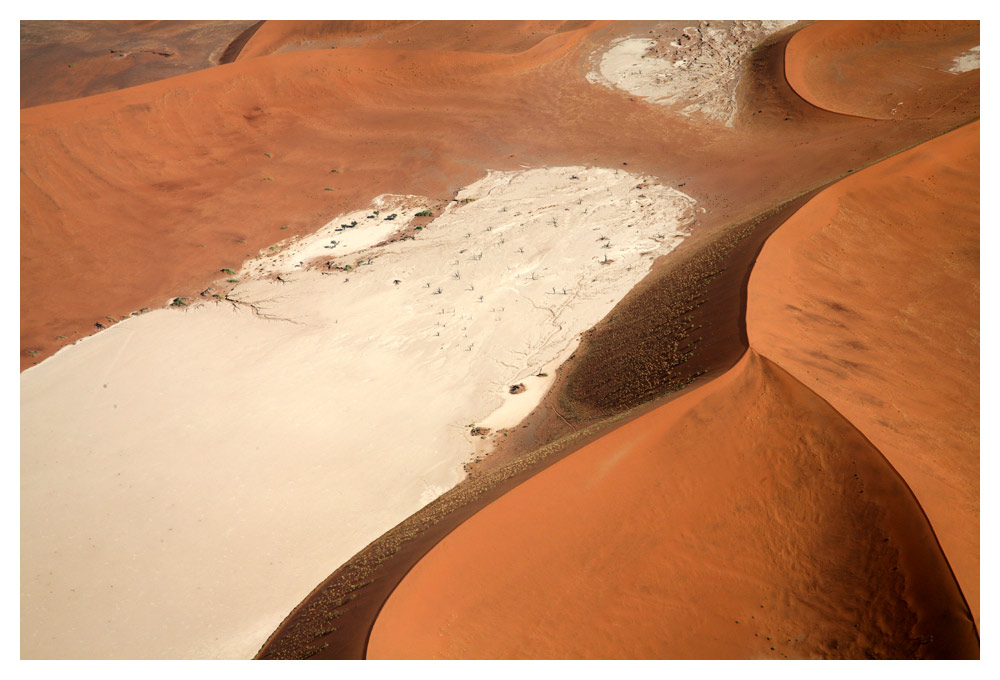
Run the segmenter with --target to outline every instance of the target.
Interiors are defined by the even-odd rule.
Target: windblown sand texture
[[[932,140],[838,183],[807,204],[768,241],[750,280],[747,319],[750,344],[832,405],[872,442],[909,484],[935,530],[977,621],[979,614],[979,122]]]
[[[978,22],[363,22],[22,22],[22,80],[46,84],[21,89],[21,656],[28,658],[538,658],[974,658],[979,656],[978,433]],[[106,40],[128,52],[100,53]]]

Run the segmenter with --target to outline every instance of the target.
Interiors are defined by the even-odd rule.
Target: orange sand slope
[[[249,39],[239,54],[239,59],[247,59],[279,53],[312,49],[364,48],[423,49],[511,53],[527,50],[551,34],[583,27],[593,22],[585,21],[461,21],[439,22],[411,21],[325,21],[269,20]]]
[[[978,621],[979,595],[979,125],[977,121],[841,181],[811,201],[779,229],[764,248],[749,282],[748,331],[750,344],[834,406],[878,448],[907,481],[929,518]]]
[[[810,107],[787,91],[765,97],[785,115],[755,115],[741,135],[691,121],[662,107],[586,81],[592,57],[621,35],[646,34],[659,23],[518,22],[496,26],[491,22],[404,22],[388,26],[307,24],[303,29],[265,22],[249,39],[236,62],[114,92],[25,109],[21,121],[21,370],[67,345],[139,309],[160,307],[172,297],[197,295],[226,267],[233,267],[284,237],[302,235],[385,192],[444,198],[481,177],[486,169],[512,170],[527,165],[621,165],[686,189],[709,209],[703,220],[717,221],[762,210],[801,191],[939,131],[952,120],[966,123],[979,104],[971,95],[957,111],[926,121],[883,121],[872,127]],[[256,50],[309,48],[313,36],[344,33],[316,49],[249,58]]]
[[[242,260],[286,235],[302,234],[384,192],[443,196],[480,176],[480,165],[467,159],[494,153],[495,138],[481,135],[484,111],[508,111],[498,100],[510,98],[510,78],[545,61],[557,59],[580,37],[564,34],[515,57],[348,49],[300,52],[243,61],[98,96],[25,109],[21,119],[22,342],[49,355],[57,335],[75,341],[108,315],[116,320],[142,307],[158,307],[174,295],[190,295],[225,267],[238,267]],[[458,81],[469,88],[480,81],[479,94],[455,89]]]
[[[950,105],[958,92],[979,90],[978,56],[975,70],[951,72],[957,56],[979,45],[979,21],[823,21],[797,32],[786,47],[786,77],[793,89],[807,101],[825,110],[876,119],[927,117]]]
[[[978,640],[973,617],[931,527],[932,522],[974,610],[978,613],[978,320],[978,198],[978,124],[972,124],[859,173],[820,194],[783,225],[764,247],[748,286],[748,334],[752,349],[731,372],[621,428],[529,480],[469,520],[421,560],[391,596],[374,626],[368,652],[371,658],[612,657],[711,658],[978,658]],[[756,352],[773,357],[789,374]]]
[[[979,649],[972,621],[929,527],[908,489],[871,444],[832,408],[770,362],[751,351],[727,374],[628,424],[554,465],[494,502],[449,535],[416,565],[389,599],[372,629],[368,658],[851,658],[976,657]]]

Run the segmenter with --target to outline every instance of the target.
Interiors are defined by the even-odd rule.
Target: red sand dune
[[[368,650],[369,658],[619,658],[978,657],[978,463],[978,127],[976,122],[852,176],[821,193],[786,222],[765,245],[750,279],[747,320],[751,349],[738,366],[714,381],[624,426],[553,466],[484,509],[441,542],[405,577],[376,620]]]
[[[874,447],[836,411],[772,363],[751,351],[727,374],[618,429],[533,477],[469,519],[420,560],[387,601],[372,630],[367,658],[852,658],[977,657],[978,641],[965,604],[930,529],[911,493]]]
[[[552,34],[584,27],[594,22],[586,21],[461,21],[439,22],[411,21],[305,21],[274,20],[265,22],[240,52],[239,60],[292,51],[349,47],[470,51],[494,53],[511,53],[525,51]]]
[[[454,531],[418,563],[390,597],[372,629],[369,658],[639,657],[670,658],[978,658],[978,206],[978,123],[974,123],[842,180],[807,203],[767,241],[750,278],[746,316],[751,349],[734,370],[590,444],[502,497]]]
[[[749,283],[748,332],[751,345],[822,397],[854,424],[884,455],[909,484],[930,519],[978,622],[979,608],[979,127],[978,121],[840,181],[804,206],[771,237],[761,254]]]
[[[768,263],[770,242],[757,266],[749,311],[752,350],[727,374],[634,420],[528,480],[460,526],[419,562],[388,601],[371,634],[371,657],[976,657],[980,651],[972,616],[947,562],[978,613],[977,477],[973,385],[978,337],[968,318],[978,298],[953,292],[977,278],[972,184],[975,124],[834,186],[799,212],[827,217],[823,227],[789,221],[772,242],[797,248],[794,262]],[[754,75],[775,83],[746,94],[762,115],[743,116],[736,131],[716,129],[585,81],[590,53],[627,30],[617,25],[527,21],[512,31],[454,23],[320,24],[266,23],[247,40],[235,63],[110,93],[26,109],[21,124],[21,272],[22,369],[90,331],[94,323],[203,288],[224,268],[289,234],[303,234],[383,191],[445,197],[489,168],[507,169],[526,164],[622,164],[688,190],[708,211],[699,226],[705,229],[753,214],[978,115],[978,73],[942,74],[946,59],[978,42],[978,23],[947,24],[941,46],[935,30],[860,24],[814,25],[792,38],[784,63],[791,85],[810,105],[792,96],[778,70]],[[824,267],[832,234],[849,254],[836,262],[851,280],[837,282]],[[913,216],[923,206],[912,237],[886,227]],[[886,59],[853,49],[887,39]]]
[[[979,21],[824,21],[809,26],[795,34],[788,44],[786,52],[786,74],[789,84],[802,97],[820,108],[840,113],[877,119],[890,119],[927,117],[950,105],[958,92],[979,89],[979,70],[957,74],[948,72],[956,56],[979,44]]]
[[[759,95],[768,99],[767,112],[748,120],[740,133],[698,124],[661,107],[585,81],[590,54],[624,31],[636,32],[640,26],[596,24],[581,28],[559,22],[548,30],[569,29],[538,41],[530,22],[506,44],[512,50],[523,40],[535,46],[515,54],[443,51],[431,47],[463,38],[452,22],[428,22],[392,29],[422,37],[426,49],[366,48],[320,49],[254,58],[118,91],[23,110],[21,124],[21,370],[103,325],[143,307],[160,307],[171,297],[195,295],[228,268],[285,236],[303,234],[380,193],[416,193],[444,199],[488,169],[513,169],[527,165],[591,164],[615,167],[627,161],[632,172],[651,174],[670,185],[682,184],[707,210],[702,226],[748,216],[841,174],[845,167],[859,167],[969,117],[978,107],[978,96],[968,95],[957,113],[944,112],[930,122],[864,124],[812,108],[778,83]],[[468,50],[499,48],[493,31],[470,25]],[[266,22],[249,41],[264,40],[272,31]]]

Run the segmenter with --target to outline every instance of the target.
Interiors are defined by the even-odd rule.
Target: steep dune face
[[[228,47],[254,21],[21,21],[20,26],[21,87],[21,109],[103,93],[167,78],[217,65]]]
[[[750,344],[824,398],[865,434],[907,481],[924,508],[977,619],[979,608],[979,128],[978,122],[916,147],[844,180],[820,194],[783,225],[764,247],[749,283],[747,319]]]
[[[375,624],[368,648],[368,658],[897,658],[971,657],[978,654],[977,640],[960,593],[912,495],[878,452],[836,411],[767,360],[750,351],[728,374],[622,427],[525,482],[464,523],[419,562],[390,597]]]
[[[317,271],[303,288],[265,277],[239,286],[256,303],[286,294],[313,326],[261,330],[267,320],[229,310],[164,310],[118,325],[134,309],[163,306],[170,297],[222,290],[220,273],[279,241],[301,243],[332,218],[363,208],[378,194],[419,194],[436,208],[487,171],[570,165],[579,176],[605,166],[636,201],[647,201],[649,184],[681,188],[699,205],[688,244],[705,257],[681,281],[714,277],[734,262],[713,239],[752,216],[763,215],[806,191],[978,115],[978,88],[963,89],[930,119],[865,120],[821,110],[794,95],[781,75],[783,41],[749,55],[731,129],[707,119],[696,125],[666,108],[584,80],[593,60],[616,38],[638,38],[653,24],[414,22],[301,26],[266,23],[246,39],[235,63],[125,90],[25,110],[22,115],[22,369],[92,331],[96,321],[117,326],[22,375],[22,408],[30,417],[22,452],[23,517],[34,523],[24,538],[24,648],[48,655],[102,655],[242,656],[250,654],[293,601],[343,559],[342,523],[318,524],[297,495],[303,484],[333,503],[346,474],[327,481],[316,473],[314,455],[336,457],[335,430],[350,433],[352,454],[366,458],[358,422],[373,423],[363,402],[352,403],[331,430],[329,412],[349,398],[329,376],[338,370],[339,325],[365,305],[413,294],[374,273],[400,253],[393,244],[353,297],[337,295]],[[574,474],[598,487],[602,517],[569,485],[547,480],[554,493],[524,501],[529,522],[473,518],[499,527],[515,572],[484,567],[493,580],[473,583],[485,600],[464,599],[464,617],[433,627],[457,596],[438,578],[401,611],[423,615],[392,629],[376,654],[644,656],[969,656],[977,653],[962,602],[917,505],[868,442],[814,394],[763,358],[751,353],[725,381],[628,432],[642,450],[621,439]],[[577,382],[603,414],[664,393],[661,325],[619,322],[635,306],[672,302],[670,285],[651,296],[640,293],[605,319],[615,355],[587,363],[594,380]],[[470,404],[480,387],[415,376],[391,351],[377,371],[392,386],[378,393],[379,428],[395,441],[388,456],[404,451],[411,431],[394,429],[393,410],[412,418],[415,402],[433,411],[447,395]],[[562,604],[546,614],[543,593],[596,591],[618,625],[587,632],[594,600],[576,602],[573,616],[533,648],[522,629],[563,616]],[[430,482],[414,477],[377,523],[387,526],[455,480],[450,473]],[[692,288],[676,315],[713,297],[740,298],[743,287]],[[408,643],[412,630],[447,626],[464,631],[458,639]],[[155,602],[157,627],[138,627],[115,613]],[[688,351],[704,319],[690,315],[673,349]],[[727,315],[724,329],[698,346],[725,343],[744,329]],[[605,205],[627,231],[641,205]],[[268,274],[300,274],[291,247]],[[646,281],[659,286],[674,263],[661,258]],[[156,380],[169,388],[173,409],[157,410]],[[369,342],[387,330],[378,319],[354,335]],[[476,537],[463,539],[488,556],[493,544]],[[550,380],[525,373],[531,395]],[[504,592],[532,616],[517,620]],[[517,563],[526,547],[547,559]],[[360,463],[370,474],[382,461],[371,455]],[[623,535],[617,509],[635,519]],[[56,574],[45,566],[53,559],[72,566]],[[438,258],[412,267],[428,277]],[[645,266],[647,246],[628,239]],[[205,451],[228,464],[205,468]],[[253,563],[245,571],[232,537]],[[360,546],[374,534],[357,532],[349,538]],[[319,350],[329,361],[318,367],[308,362]],[[383,602],[372,595],[368,624]],[[184,559],[173,559],[187,529]],[[208,600],[217,605],[188,625]],[[69,415],[51,422],[56,403]],[[354,375],[367,391],[370,373]],[[648,548],[652,562],[633,559]],[[159,325],[170,314],[185,322]],[[508,621],[489,619],[492,606]],[[145,546],[138,562],[130,546]]]
[[[797,32],[788,43],[785,63],[788,82],[798,94],[815,105],[830,111],[877,119],[895,119],[927,117],[955,104],[956,97],[979,89],[978,56],[973,70],[967,56],[974,47],[978,55],[979,21],[823,21]]]

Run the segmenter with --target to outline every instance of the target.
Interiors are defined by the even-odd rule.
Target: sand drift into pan
[[[219,280],[229,299],[147,313],[76,344],[22,374],[22,656],[31,657],[124,658],[248,658],[309,590],[362,547],[459,481],[474,444],[468,425],[513,426],[539,401],[555,368],[575,347],[581,332],[594,325],[647,273],[653,258],[676,247],[696,209],[692,199],[675,190],[618,170],[572,167],[492,174],[465,189],[422,231],[408,226],[415,213],[437,203],[415,197],[380,196],[374,209],[340,217],[309,238],[296,241]],[[511,396],[509,385],[524,382],[527,391]]]

